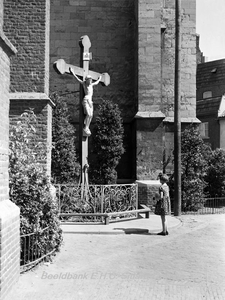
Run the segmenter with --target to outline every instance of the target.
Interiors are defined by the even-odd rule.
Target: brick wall
[[[0,28],[0,92],[1,90],[0,99],[1,106],[0,115],[0,246],[0,298],[3,300],[11,288],[19,278],[20,254],[19,227],[19,208],[9,200],[9,187],[8,164],[8,149],[9,127],[9,120],[8,116],[9,112],[9,94],[10,72],[10,56],[16,52],[15,48],[13,47]],[[0,9],[2,9],[1,5]]]
[[[144,204],[148,206],[154,213],[154,207],[156,203],[158,198],[160,182],[157,180],[152,180],[150,181],[137,181],[138,187],[138,203],[140,204]]]
[[[171,117],[173,122],[174,83],[175,25],[174,11],[175,13],[174,1],[142,0],[112,0],[105,1],[51,0],[51,43],[50,47],[51,63],[50,89],[59,92],[69,104],[73,122],[77,124],[79,111],[78,107],[79,99],[78,95],[79,85],[70,75],[61,76],[55,73],[52,67],[53,62],[60,58],[65,59],[69,64],[79,65],[79,48],[78,41],[83,34],[88,35],[92,43],[91,51],[94,59],[90,62],[90,69],[100,72],[108,72],[111,77],[111,83],[109,87],[97,86],[94,95],[94,102],[95,116],[97,112],[97,107],[103,97],[118,102],[125,123],[129,124],[136,115],[134,130],[136,137],[136,146],[130,132],[126,137],[132,139],[132,145],[126,151],[118,169],[126,169],[126,163],[130,157],[134,158],[132,162],[135,167],[135,171],[130,177],[153,179],[162,167],[164,149],[169,146],[168,156],[173,146],[173,134],[166,132],[166,127],[163,122],[164,117]],[[192,123],[195,118],[196,39],[195,26],[195,0],[183,0],[182,5],[182,27],[181,80],[182,94],[181,117]],[[131,144],[125,140],[125,144]]]
[[[145,118],[136,120],[137,126],[136,124],[137,143],[136,147],[137,147],[136,159],[137,167],[137,179],[156,179],[158,174],[158,173],[162,171],[163,143],[163,138],[162,140],[163,133],[164,127],[163,129],[163,124],[161,119],[154,119]]]
[[[2,30],[3,22],[3,1],[0,1],[0,30]]]
[[[37,0],[33,1],[27,0],[4,0],[4,31],[13,44],[14,44],[18,51],[17,55],[12,59],[11,66],[11,77],[10,88],[11,92],[33,92],[46,93],[48,96],[48,84],[49,78],[48,73],[49,63],[48,38],[48,34],[49,30],[48,26],[49,18],[48,16],[49,12],[49,1]]]
[[[71,107],[73,122],[78,122],[78,105],[79,97],[77,91],[79,91],[79,86],[75,79],[69,75],[61,76],[55,73],[52,67],[53,62],[62,57],[68,63],[79,66],[80,51],[79,44],[80,37],[84,35],[88,35],[92,44],[90,50],[93,58],[90,62],[90,69],[102,73],[106,72],[110,74],[111,78],[110,86],[106,87],[99,85],[95,88],[94,99],[94,108],[96,113],[98,104],[101,103],[102,98],[107,99],[111,99],[118,104],[121,109],[124,119],[130,119],[136,114],[136,100],[134,96],[135,90],[135,72],[136,65],[134,64],[135,54],[135,30],[136,26],[134,6],[135,0],[101,0],[97,1],[91,0],[87,1],[69,0],[52,0],[51,5],[50,56],[51,54],[50,77],[50,87],[51,91],[58,91],[69,104]]]
[[[109,86],[105,87],[99,85],[95,87],[94,95],[93,99],[94,103],[94,117],[91,124],[91,129],[94,125],[99,106],[103,99],[110,99],[119,105],[125,125],[125,130],[132,127],[130,123],[137,110],[136,67],[138,66],[134,62],[136,58],[137,48],[135,36],[136,36],[136,19],[134,6],[137,0],[101,0],[97,1],[91,0],[86,1],[68,0],[51,0],[50,61],[50,90],[59,92],[63,100],[67,101],[71,115],[72,123],[77,127],[79,120],[79,85],[75,79],[68,75],[61,76],[54,72],[52,65],[57,59],[62,58],[68,63],[79,66],[80,52],[79,41],[81,36],[88,35],[92,44],[90,50],[93,58],[90,62],[90,69],[101,73],[108,72],[111,78],[111,82]],[[133,174],[130,169],[130,158],[133,154],[134,147],[129,139],[131,132],[126,131],[124,142],[126,149],[118,169],[119,178],[132,178]]]
[[[137,28],[138,32],[138,111],[136,121],[136,145],[137,149],[136,154],[136,175],[137,179],[152,179],[156,178],[158,173],[162,170],[163,143],[163,125],[162,120],[165,116],[161,112],[161,33],[161,2],[157,0],[139,0],[136,8],[138,12],[138,24]]]
[[[49,98],[49,61],[50,57],[49,53],[50,5],[50,0],[37,0],[33,1],[29,0],[4,0],[4,29],[10,39],[18,50],[17,55],[11,60],[10,95],[10,119],[15,116],[19,117],[26,109],[35,108],[35,113],[38,118],[38,129],[40,141],[46,143],[46,171],[50,177],[51,155],[51,114],[52,104]]]
[[[156,178],[158,172],[163,170],[163,166],[170,156],[173,148],[174,96],[174,78],[175,56],[175,1],[163,1],[162,7],[160,1],[153,0],[148,1],[139,0],[139,50],[139,91],[138,104],[139,110],[136,121],[139,124],[144,123],[143,118],[145,118],[149,128],[137,125],[137,179],[152,179]],[[195,0],[188,1],[184,0],[182,4],[181,52],[181,80],[180,84],[181,88],[181,121],[187,123],[197,122],[196,115],[196,47],[195,16],[196,12],[195,7]],[[158,125],[157,127],[155,117],[158,117]],[[167,171],[171,171],[171,164],[170,164]]]
[[[181,14],[182,23],[181,32],[181,51],[180,55],[181,69],[181,118],[196,118],[196,27],[196,0],[183,0],[181,6],[182,13]],[[174,107],[174,76],[170,75],[174,74],[175,58],[175,14],[174,1],[166,1],[162,13],[162,25],[166,28],[162,37],[162,110],[166,116],[173,116]]]
[[[160,1],[156,0],[138,0],[139,7],[138,8],[138,110],[142,112],[145,111],[159,111],[161,108],[161,39],[160,33],[161,27],[161,5]]]

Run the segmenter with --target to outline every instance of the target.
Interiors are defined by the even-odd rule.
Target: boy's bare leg
[[[162,224],[162,228],[164,233],[168,232],[167,231],[167,223],[166,216],[164,215],[161,216]]]

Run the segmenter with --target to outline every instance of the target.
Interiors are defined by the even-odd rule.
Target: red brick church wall
[[[50,175],[51,163],[51,136],[52,108],[53,104],[49,98],[49,30],[50,0],[38,0],[34,1],[26,0],[22,1],[16,0],[4,0],[4,29],[7,35],[18,50],[17,55],[13,58],[11,63],[10,84],[10,119],[12,123],[27,109],[32,108],[37,116],[38,122],[38,130],[40,134],[40,141],[46,143],[46,154],[47,158],[45,163],[48,175]]]
[[[19,208],[9,200],[9,192],[8,157],[9,127],[9,95],[10,73],[10,58],[16,51],[3,32],[0,25],[0,92],[1,90],[0,99],[1,106],[0,115],[0,298],[3,300],[11,288],[19,278],[20,257],[19,220]],[[3,6],[0,5],[0,20],[2,25]]]

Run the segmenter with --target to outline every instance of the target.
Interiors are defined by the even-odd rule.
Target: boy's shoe
[[[156,235],[160,235],[165,236],[169,233],[161,232]]]

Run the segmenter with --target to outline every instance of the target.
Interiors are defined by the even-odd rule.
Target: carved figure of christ
[[[85,96],[84,97],[82,101],[85,117],[84,122],[83,135],[86,136],[91,136],[90,125],[93,115],[93,103],[92,99],[93,93],[93,86],[97,85],[100,81],[102,77],[101,74],[97,81],[93,82],[92,81],[92,77],[89,75],[87,75],[84,81],[80,80],[76,75],[72,68],[69,68],[70,71],[80,84],[82,84],[84,91]]]
[[[68,74],[72,75],[82,84],[84,92],[84,97],[82,101],[84,112],[86,116],[84,122],[84,123],[87,122],[84,127],[83,134],[84,136],[88,136],[90,135],[90,131],[89,127],[93,116],[93,104],[92,100],[93,92],[93,86],[98,85],[96,84],[100,83],[105,86],[108,86],[110,83],[110,77],[108,73],[104,73],[100,74],[100,73],[89,70],[84,70],[83,68],[68,64],[62,59],[60,59],[55,62],[53,66],[57,73],[62,74]],[[84,79],[84,80],[79,79],[78,75],[85,78]],[[95,83],[91,81],[96,80]],[[84,77],[86,72],[87,75],[85,77]]]

